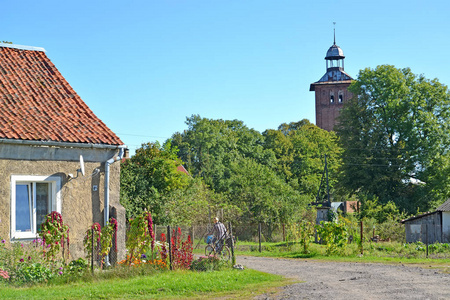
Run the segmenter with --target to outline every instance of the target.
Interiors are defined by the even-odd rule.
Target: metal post
[[[169,266],[170,270],[173,270],[172,261],[172,251],[171,234],[171,229],[169,224],[167,227],[167,237],[169,245]]]
[[[91,259],[91,271],[93,274],[94,270],[94,230],[92,227],[91,232],[91,240],[92,244]]]
[[[428,237],[428,224],[425,224],[425,228],[426,242],[426,258],[428,258],[428,242],[429,244]]]
[[[259,250],[260,254],[262,252],[261,241],[261,223],[259,223],[258,230],[259,247]]]
[[[229,222],[229,226],[231,245],[232,264],[234,266],[236,263],[236,259],[234,253],[234,241],[232,227],[231,222]]]

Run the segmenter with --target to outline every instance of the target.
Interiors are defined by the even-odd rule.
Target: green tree
[[[257,162],[272,167],[276,165],[276,159],[273,151],[264,149],[263,145],[264,141],[264,137],[257,131],[249,128],[244,125],[242,121],[234,120],[217,120],[202,118],[198,115],[194,115],[185,121],[189,128],[182,133],[175,133],[172,138],[174,147],[175,146],[179,149],[178,156],[185,162],[190,173],[194,176],[200,176],[204,179],[205,183],[215,191],[220,192],[226,189],[226,179],[230,174],[229,167],[231,163],[238,160],[242,157],[254,159]]]
[[[215,191],[214,198],[221,200],[217,201],[213,199],[209,202],[214,208],[224,208],[237,214],[232,217],[251,222],[282,222],[295,216],[304,206],[303,197],[282,179],[276,171],[277,161],[273,150],[264,147],[265,137],[258,132],[245,126],[242,121],[235,120],[229,121],[205,119],[198,116],[193,116],[187,119],[188,130],[173,135],[173,145],[177,145],[179,157],[187,162],[188,169],[194,176],[203,178],[204,182]]]
[[[267,130],[262,134],[265,138],[265,147],[271,150],[275,153],[277,161],[277,172],[281,174],[291,186],[298,190],[300,193],[309,197],[310,201],[313,201],[317,195],[324,168],[324,156],[327,155],[327,162],[329,178],[329,185],[332,193],[338,179],[338,174],[341,162],[340,158],[342,150],[338,143],[337,137],[334,132],[328,132],[318,127],[305,119],[298,122],[294,122],[287,124],[281,124],[277,130]],[[320,196],[325,197],[325,190]]]
[[[341,112],[337,130],[343,149],[343,175],[341,183],[349,191],[356,191],[377,197],[382,204],[392,201],[401,208],[412,212],[419,208],[424,211],[440,203],[449,196],[449,171],[449,111],[450,97],[447,86],[441,84],[437,79],[429,80],[423,76],[413,74],[409,68],[399,69],[389,65],[383,65],[373,69],[366,68],[360,71],[358,78],[349,88],[354,96]]]
[[[186,219],[187,215],[178,215],[176,219],[174,214],[168,214],[170,207],[173,207],[173,203],[177,203],[178,211],[179,214],[183,212],[187,214],[192,211],[185,209],[185,206],[193,206],[194,198],[191,191],[197,189],[198,193],[198,198],[200,202],[205,201],[204,190],[200,188],[202,184],[198,182],[193,182],[192,178],[176,168],[182,165],[182,161],[177,157],[177,149],[168,140],[162,147],[157,143],[150,143],[144,144],[137,150],[135,155],[121,164],[121,202],[126,209],[128,218],[134,217],[145,211],[151,211],[153,215],[155,222],[161,224],[174,221],[180,219]]]

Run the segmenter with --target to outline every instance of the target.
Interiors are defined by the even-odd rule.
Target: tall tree
[[[383,65],[373,69],[367,68],[359,72],[358,78],[349,88],[354,97],[341,112],[337,132],[344,150],[343,159],[343,175],[341,183],[350,191],[357,191],[377,196],[382,203],[394,202],[402,208],[410,211],[425,210],[440,203],[449,196],[450,187],[449,140],[450,95],[447,86],[441,84],[437,79],[429,80],[422,76],[413,74],[409,68],[399,69],[389,65]]]
[[[217,193],[224,202],[238,213],[237,217],[241,217],[247,222],[280,222],[293,219],[305,204],[301,195],[282,179],[275,170],[277,161],[273,150],[264,147],[265,137],[258,132],[245,126],[242,121],[234,120],[230,121],[205,119],[198,116],[193,116],[187,119],[188,129],[182,133],[173,134],[173,144],[180,149],[178,153],[181,158],[186,161],[189,169],[192,174],[203,178],[205,182]]]
[[[335,185],[338,180],[338,170],[341,163],[340,156],[342,151],[338,143],[337,138],[334,132],[328,132],[318,127],[305,119],[298,122],[286,123],[280,125],[277,130],[266,130],[263,134],[265,137],[265,147],[274,151],[277,159],[277,172],[281,173],[288,183],[296,189],[302,194],[307,196],[310,202],[314,200],[318,193],[321,180],[324,169],[325,155],[327,155],[327,162],[329,178],[329,185],[332,193]],[[319,195],[322,199],[325,195],[325,190]]]
[[[178,167],[182,165],[182,161],[177,156],[177,151],[176,147],[172,147],[169,139],[162,147],[157,143],[150,143],[144,144],[137,150],[135,155],[121,164],[121,202],[126,209],[128,219],[146,210],[151,211],[155,222],[162,224],[189,220],[194,221],[200,210],[207,206],[208,196],[209,191],[204,187],[201,181],[193,179],[185,173],[179,171]]]
[[[274,153],[270,150],[266,150],[263,146],[264,138],[258,131],[251,129],[244,125],[242,121],[234,120],[218,120],[203,118],[197,115],[193,115],[187,119],[186,123],[189,128],[182,133],[175,133],[172,138],[172,142],[179,150],[178,154],[181,159],[186,162],[189,172],[195,176],[201,176],[208,185],[213,189],[220,192],[224,189],[224,180],[230,174],[229,169],[230,164],[242,157],[254,159],[257,162],[271,167],[275,165],[276,161]]]

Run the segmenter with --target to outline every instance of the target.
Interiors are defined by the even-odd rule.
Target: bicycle
[[[220,239],[213,242],[211,241],[213,240],[212,236],[208,236],[207,241],[208,245],[205,248],[205,255],[208,256],[212,256],[229,261],[231,258],[231,253],[230,249],[227,244],[226,244],[224,239]]]

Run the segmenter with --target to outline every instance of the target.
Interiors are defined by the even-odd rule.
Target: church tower
[[[344,71],[344,59],[345,57],[343,51],[335,42],[335,31],[334,34],[334,43],[328,50],[325,57],[326,63],[326,72],[320,80],[310,85],[310,91],[315,91],[315,99],[316,121],[317,126],[328,131],[332,131],[337,122],[336,118],[339,116],[339,113],[344,103],[350,99],[352,95],[347,89],[353,79],[353,78]]]

